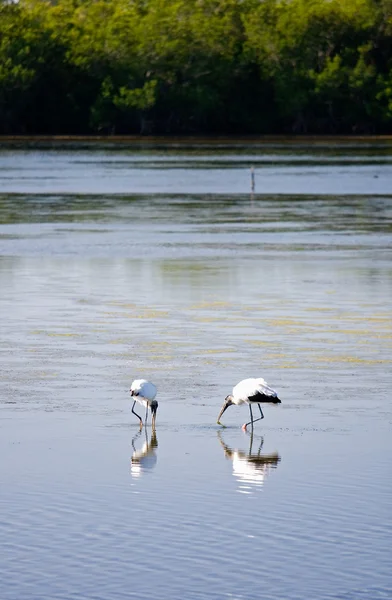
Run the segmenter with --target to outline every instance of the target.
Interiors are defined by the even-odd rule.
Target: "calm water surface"
[[[179,146],[0,147],[0,308],[1,312],[0,445],[0,596],[2,600],[232,599],[255,600],[375,600],[392,598],[391,509],[392,389],[392,146],[387,144]],[[223,417],[226,429],[214,424],[224,398],[241,378],[263,375],[278,392],[283,404],[264,408],[265,420],[256,424],[252,438],[239,427],[248,417],[247,407],[231,407]],[[159,387],[157,429],[138,432],[138,422],[130,412],[129,386],[135,377],[150,378]],[[250,166],[255,168],[256,191],[250,195]]]

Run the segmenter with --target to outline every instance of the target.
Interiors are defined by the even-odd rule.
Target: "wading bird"
[[[276,404],[281,403],[276,391],[269,387],[265,380],[261,378],[250,378],[240,381],[233,389],[233,393],[227,396],[219,414],[217,421],[217,424],[222,425],[220,422],[220,418],[228,407],[232,405],[240,405],[245,403],[249,405],[251,421],[243,425],[241,428],[245,430],[250,423],[253,430],[253,423],[264,418],[260,403],[271,403]],[[253,419],[252,408],[256,403],[258,405],[260,412],[260,417],[256,419]]]
[[[131,412],[137,416],[140,422],[140,430],[143,426],[143,422],[142,419],[134,410],[136,402],[146,407],[145,424],[147,424],[148,408],[150,408],[152,416],[152,429],[155,429],[156,414],[158,406],[158,402],[155,400],[157,389],[154,384],[143,379],[141,379],[132,381],[130,392],[131,396],[135,398]]]

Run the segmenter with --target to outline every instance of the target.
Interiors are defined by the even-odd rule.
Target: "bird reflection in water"
[[[254,446],[255,439],[253,433],[249,434],[249,452],[232,448],[225,443],[220,430],[217,433],[220,444],[224,450],[225,456],[233,462],[233,475],[237,480],[239,484],[238,492],[246,494],[251,494],[254,487],[259,487],[263,486],[265,478],[269,474],[270,470],[276,468],[281,459],[280,455],[276,452],[269,454],[262,454],[261,451],[264,441],[263,437],[258,438],[260,441]]]
[[[142,429],[133,437],[132,441],[133,453],[130,462],[131,473],[133,477],[140,477],[144,471],[149,471],[154,469],[157,461],[156,448],[158,447],[158,443],[155,429],[153,429],[149,437],[146,427],[143,433]],[[140,449],[136,448],[135,443],[139,437],[145,437],[143,445]]]

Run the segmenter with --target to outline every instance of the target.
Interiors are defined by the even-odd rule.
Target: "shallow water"
[[[390,191],[392,148],[385,144],[296,146],[271,144],[257,146],[121,147],[0,148],[0,220],[1,398],[0,597],[5,600],[100,599],[322,599],[362,600],[392,598],[391,516],[392,482],[390,475],[392,358],[392,195]],[[279,393],[283,405],[264,407],[265,419],[255,425],[253,438],[239,428],[248,416],[247,407],[231,407],[223,417],[226,429],[214,424],[224,397],[241,378],[262,375]],[[129,382],[143,376],[157,383],[159,404],[156,437],[149,428],[139,433],[136,419],[130,413]],[[256,191],[250,196],[250,170],[255,165]]]

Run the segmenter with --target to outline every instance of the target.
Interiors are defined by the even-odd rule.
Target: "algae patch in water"
[[[319,362],[334,363],[352,363],[372,365],[373,364],[387,363],[391,363],[392,360],[388,359],[363,359],[358,357],[350,356],[321,356],[319,357],[315,357],[314,360]]]

